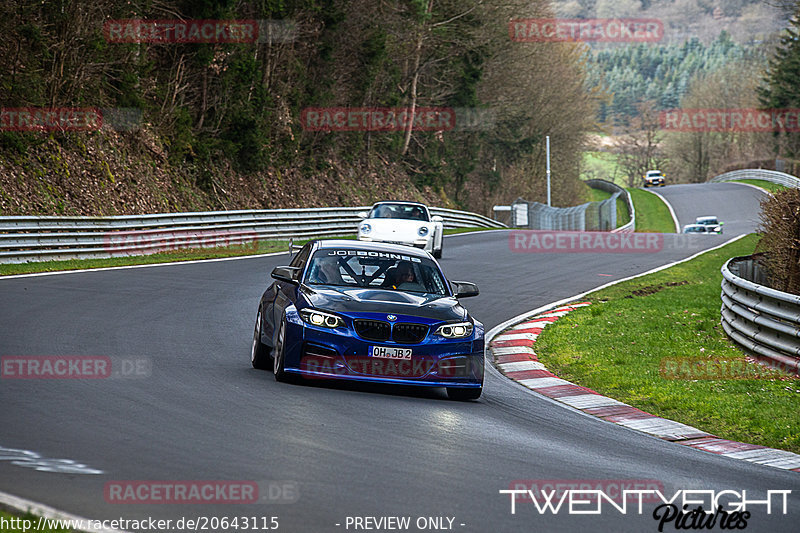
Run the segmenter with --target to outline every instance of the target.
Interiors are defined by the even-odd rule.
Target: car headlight
[[[369,224],[365,223],[361,225],[360,228],[361,233],[367,234],[371,232],[371,227]]]
[[[334,328],[346,325],[345,324],[342,318],[336,315],[314,309],[304,309],[298,312],[299,314],[304,321],[312,325],[321,327]]]
[[[473,330],[473,324],[470,322],[461,322],[459,323],[446,324],[439,327],[435,332],[435,334],[447,338],[462,338],[470,336]]]
[[[427,235],[429,231],[429,228],[426,226],[421,226],[418,230],[418,234],[423,237]]]

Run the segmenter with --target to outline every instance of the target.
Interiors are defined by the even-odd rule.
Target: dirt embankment
[[[224,161],[216,165],[185,164],[180,166],[170,164],[162,145],[145,130],[122,134],[104,129],[94,134],[41,137],[22,150],[0,145],[0,215],[110,215],[197,211],[369,205],[375,201],[389,199],[416,200],[447,207],[447,200],[429,189],[418,190],[401,167],[378,161],[371,164],[347,164],[322,156],[314,162],[314,169],[303,168],[301,157],[296,165],[246,174],[235,171]]]

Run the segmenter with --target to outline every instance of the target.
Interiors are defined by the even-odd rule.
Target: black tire
[[[482,387],[474,388],[465,388],[447,387],[447,392],[449,400],[462,401],[476,400],[482,395]]]
[[[439,259],[441,259],[442,255],[442,249],[441,246],[438,250],[434,250],[432,254],[434,258]]]
[[[271,367],[268,347],[261,342],[261,331],[262,327],[261,310],[259,309],[256,320],[254,331],[253,341],[251,349],[251,363],[254,368],[261,370],[269,370]]]
[[[282,319],[281,322],[273,351],[272,363],[275,380],[279,382],[284,382],[288,381],[288,377],[285,371],[285,320]]]

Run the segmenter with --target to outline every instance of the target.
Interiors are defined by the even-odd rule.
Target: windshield
[[[373,207],[368,218],[383,218],[406,219],[429,222],[426,210],[422,206],[410,204],[380,204]]]
[[[398,253],[340,249],[324,249],[316,252],[311,260],[305,282],[309,285],[324,285],[355,288],[366,287],[409,292],[433,294],[443,296],[448,295],[444,278],[435,263],[429,259],[410,256]]]

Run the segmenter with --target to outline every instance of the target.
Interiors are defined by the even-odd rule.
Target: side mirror
[[[271,274],[271,277],[276,280],[285,282],[290,283],[295,285],[299,285],[299,281],[296,279],[300,271],[299,267],[281,266],[274,268]]]
[[[368,217],[368,212],[367,212],[361,211],[363,212],[358,212],[357,215],[359,218],[363,219]]]
[[[442,217],[437,215],[431,217],[431,221],[434,222],[442,222],[444,221]]]
[[[719,222],[720,227],[721,226],[724,225],[724,222]]]
[[[451,284],[453,288],[455,298],[462,298],[471,297],[479,295],[479,291],[478,287],[474,283],[462,281],[452,281]]]

